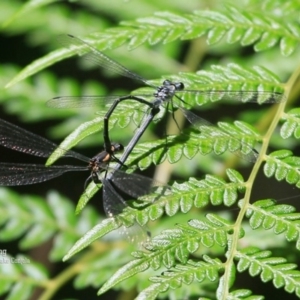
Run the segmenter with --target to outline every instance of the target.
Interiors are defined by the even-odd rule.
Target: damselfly
[[[121,167],[124,163],[125,159],[122,161],[115,157],[115,153],[123,150],[123,145],[116,143],[112,143],[110,152],[103,150],[91,159],[77,152],[61,150],[64,157],[71,157],[86,163],[86,166],[66,165],[58,165],[46,166],[42,164],[4,163],[0,163],[0,185],[5,186],[12,186],[33,184],[49,180],[64,173],[74,171],[89,171],[90,175],[86,182],[93,180],[96,184],[102,181],[103,189],[103,206],[108,217],[116,217],[127,205],[123,197],[118,191],[125,195],[137,199],[148,194],[161,184],[150,178],[136,174],[129,174],[115,168],[109,168],[108,165],[110,161],[117,161]],[[5,121],[0,119],[0,145],[23,153],[41,157],[49,157],[54,150],[57,150],[57,145],[46,139]],[[127,158],[131,150],[127,148],[127,153],[125,157]],[[142,197],[145,202],[147,197]],[[113,171],[113,177],[109,174]]]

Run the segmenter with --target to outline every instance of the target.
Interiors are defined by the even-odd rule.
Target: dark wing
[[[28,131],[10,123],[0,119],[0,145],[11,149],[17,151],[36,156],[41,157],[49,157],[52,153],[52,152],[58,148],[56,144],[46,139]],[[88,158],[78,153],[71,151],[66,151],[62,149],[61,150],[63,154],[64,152],[64,156],[68,156],[76,158],[86,162],[90,161]]]
[[[43,165],[33,164],[20,164],[4,163],[0,163],[0,186],[9,186],[28,185],[43,182],[59,176],[66,172],[73,171],[86,171],[87,169],[86,167],[70,166],[71,165],[59,166],[53,166],[47,167]]]
[[[162,193],[165,191],[171,192],[171,187],[152,178],[147,177],[137,174],[129,174],[119,170],[115,170],[111,176],[111,180],[115,186],[121,190],[128,195],[134,198],[139,200],[140,197],[143,197],[143,201],[149,202],[153,202],[156,200],[153,196],[145,197],[149,194],[153,194],[159,187]]]
[[[121,213],[123,210],[127,205],[123,198],[118,193],[112,185],[110,181],[106,179],[102,179],[103,189],[103,204],[104,210],[105,212],[108,217],[113,217]]]

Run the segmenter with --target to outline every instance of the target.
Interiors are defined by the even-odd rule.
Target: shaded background
[[[79,60],[74,58],[59,63],[8,89],[3,88],[21,69],[36,59],[59,47],[56,38],[59,34],[69,33],[83,37],[93,32],[98,32],[117,25],[121,21],[150,16],[156,11],[191,12],[195,9],[208,8],[206,1],[150,1],[109,1],[59,1],[13,17],[22,7],[23,1],[12,0],[0,2],[0,20],[3,26],[0,35],[0,84],[1,88],[0,101],[1,106],[0,117],[21,127],[52,140],[58,143],[82,123],[95,118],[95,112],[86,108],[82,111],[70,110],[57,110],[46,107],[46,101],[58,95],[125,93],[139,87],[136,83],[123,78],[106,76],[96,68],[90,69],[83,68]],[[149,79],[158,78],[162,75],[171,74],[181,71],[193,71],[208,67],[212,64],[225,65],[230,62],[236,62],[248,66],[260,64],[270,69],[284,81],[289,77],[295,66],[300,60],[298,52],[287,58],[282,57],[277,48],[256,54],[251,47],[241,48],[238,44],[229,45],[222,43],[208,47],[203,38],[192,41],[177,41],[170,44],[151,47],[143,45],[130,52],[125,47],[111,51],[110,55],[129,68]],[[12,189],[21,195],[32,194],[45,197],[48,191],[54,189],[76,203],[83,190],[84,182],[88,174],[67,174],[47,182],[32,186],[15,187]],[[251,112],[261,111],[261,118],[268,108],[252,104],[234,105],[221,104],[217,108],[214,104],[203,108],[202,115],[212,123],[222,120],[241,119],[251,120]],[[258,178],[252,199],[262,199],[274,195],[277,199],[295,197],[289,200],[295,206],[299,200],[297,190],[284,183],[279,183],[261,176]],[[202,177],[209,168],[213,169],[213,158],[197,156],[193,161],[182,160],[174,167],[172,179],[183,180],[188,176]],[[90,299],[112,299],[116,294],[105,295],[100,298],[95,296],[95,290],[91,288],[81,292],[75,291],[71,282],[55,296],[57,300],[73,295],[80,300],[88,294]],[[47,262],[47,252],[51,246],[50,242],[38,249],[30,251],[33,258],[47,264],[53,277],[64,268],[65,264]],[[39,163],[45,161],[0,147],[1,162]],[[100,132],[84,141],[78,151],[90,157],[99,151],[102,144],[102,137]],[[158,126],[152,126],[145,135],[144,140],[164,136],[166,126],[170,131],[169,120],[165,120]],[[134,127],[112,131],[112,138],[125,144],[130,140]],[[259,295],[264,287],[259,286],[259,280],[251,278],[245,273],[240,286],[244,286],[245,281],[253,283],[252,289]],[[19,252],[17,241],[0,244],[0,249],[7,249],[13,256]],[[90,202],[99,212],[103,213],[101,196],[99,195]],[[284,148],[290,147],[297,155],[299,148],[292,139],[284,142]],[[240,170],[246,179],[251,169],[248,165],[242,164]],[[274,146],[283,146],[275,136]],[[211,3],[209,8],[219,7],[220,3]],[[151,177],[155,168],[151,168],[146,174]],[[275,293],[279,298],[280,290]],[[286,300],[287,295],[283,293]]]

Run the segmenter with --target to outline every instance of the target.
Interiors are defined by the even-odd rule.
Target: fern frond
[[[143,208],[136,209],[128,207],[118,216],[118,222],[113,218],[109,218],[104,220],[95,226],[90,230],[80,239],[76,243],[68,252],[63,259],[66,260],[89,245],[94,241],[102,237],[108,233],[117,229],[122,225],[128,227],[134,225],[135,219],[139,225],[144,226],[150,220],[155,220],[160,217],[164,212],[169,216],[175,215],[179,210],[186,214],[193,206],[199,208],[207,206],[210,202],[214,205],[220,205],[224,202],[225,206],[230,206],[234,204],[238,197],[238,192],[242,192],[245,188],[242,176],[235,170],[228,169],[226,172],[231,182],[228,183],[220,177],[207,175],[205,179],[198,181],[192,177],[188,183],[180,184],[173,184],[171,192],[168,189],[165,194],[161,194],[161,188],[158,189],[157,194],[152,194],[142,198],[156,199],[157,200],[149,205],[149,200],[145,203]]]
[[[284,120],[284,122],[282,126],[281,125],[280,133],[281,137],[285,139],[290,137],[293,136],[297,139],[299,139],[300,137],[300,108],[294,108],[289,111],[283,115],[282,120]]]
[[[161,42],[167,43],[177,39],[193,39],[207,34],[207,40],[208,44],[213,44],[219,42],[227,33],[227,43],[233,43],[240,42],[242,46],[254,44],[256,52],[268,49],[272,47],[280,41],[281,50],[283,55],[290,55],[295,49],[299,42],[300,33],[295,22],[287,20],[284,25],[280,22],[275,20],[274,16],[271,18],[257,12],[242,11],[236,7],[227,5],[227,12],[209,11],[199,11],[192,15],[188,15],[182,16],[167,12],[157,13],[152,17],[139,19],[136,21],[122,23],[123,25],[146,30],[142,41],[148,41],[151,45]],[[136,42],[128,46],[134,47]]]
[[[186,214],[193,206],[198,208],[207,206],[210,202],[214,205],[220,205],[223,203],[228,206],[234,205],[238,197],[238,192],[243,191],[245,187],[244,183],[240,182],[240,175],[236,176],[235,178],[231,177],[232,182],[228,183],[219,177],[215,176],[207,175],[204,180],[197,180],[192,178],[187,182],[183,184],[173,184],[171,192],[164,195],[159,194],[149,195],[149,198],[156,199],[157,200],[141,210],[135,210],[136,219],[140,225],[145,225],[149,220],[154,220],[160,217],[165,212],[170,216],[176,214],[179,210]],[[230,173],[232,170],[228,170]]]
[[[107,218],[100,223],[95,226],[87,232],[74,244],[64,253],[68,253],[63,256],[63,261],[67,260],[72,256],[79,252],[88,246],[93,242],[98,239],[115,230],[119,228],[121,224],[115,221],[117,220],[113,218]]]
[[[140,169],[146,169],[153,163],[157,165],[167,159],[171,163],[176,163],[184,156],[190,160],[198,153],[205,155],[212,153],[220,155],[228,151],[236,154],[252,162],[256,160],[256,153],[253,152],[257,142],[261,141],[261,137],[255,128],[244,122],[236,121],[232,124],[221,122],[217,123],[219,127],[197,124],[198,134],[193,128],[183,130],[181,136],[168,136],[167,138],[139,144],[133,149],[132,154],[128,160],[129,164],[133,166],[137,164]],[[82,124],[65,139],[47,160],[47,165],[51,165],[67,151],[75,146],[86,137],[97,132],[103,128],[103,117],[101,116]],[[112,116],[112,125],[127,126],[130,121],[130,115],[134,121],[136,114],[142,114],[131,107],[131,110],[124,110],[116,116]],[[127,102],[126,105],[131,105]],[[136,105],[136,103],[131,104]]]
[[[167,276],[162,278],[153,278],[152,281],[160,283],[156,287],[162,289],[158,292],[163,292],[170,288],[170,283],[174,284],[175,288],[175,282],[178,277],[189,274],[189,280],[191,276],[199,282],[201,282],[206,279],[208,279],[211,281],[215,281],[219,276],[218,271],[223,268],[223,264],[217,259],[212,259],[205,255],[203,257],[204,261],[196,263],[191,261],[184,266],[179,265],[172,273],[170,271],[170,277]],[[138,258],[117,271],[102,287],[97,294],[99,295],[103,293],[115,285],[124,280],[134,275],[138,272],[144,271],[147,264],[141,264]],[[149,288],[148,292],[154,292],[152,288]],[[156,270],[158,266],[151,265],[151,267],[155,267]],[[140,264],[140,270],[138,270],[138,264]],[[184,278],[188,281],[186,277]],[[170,278],[171,276],[174,278]],[[151,297],[151,293],[149,296]],[[178,273],[175,272],[178,271]],[[174,281],[171,280],[174,279]]]
[[[46,106],[46,102],[51,96],[60,94],[73,96],[83,94],[102,94],[106,92],[104,86],[97,82],[91,80],[84,83],[81,83],[77,80],[73,78],[56,78],[52,72],[46,71],[35,76],[33,85],[31,80],[28,79],[21,82],[17,87],[9,89],[2,89],[1,98],[1,103],[6,111],[18,115],[24,121],[43,121],[56,118],[59,119],[70,117],[71,118],[64,122],[71,123],[75,121],[79,124],[83,121],[89,119],[94,112],[94,107],[85,109],[85,113],[78,114],[78,111],[73,109],[65,110],[53,110]],[[3,65],[0,70],[0,85],[4,85],[8,78],[19,72],[19,68],[8,65]],[[67,129],[59,130],[60,137],[65,136],[70,130],[70,125]],[[31,109],[33,104],[34,109]]]
[[[293,206],[284,204],[276,205],[276,202],[273,200],[267,199],[269,200],[263,200],[257,201],[249,206],[246,215],[249,219],[249,225],[254,229],[261,227],[268,230],[273,228],[274,233],[277,234],[285,233],[285,237],[288,242],[296,241],[296,247],[299,251],[300,247],[300,213],[295,213],[296,210]]]
[[[179,288],[183,285],[189,285],[189,289],[191,289],[190,285],[195,281],[200,283],[207,282],[215,282],[219,276],[218,272],[223,268],[222,264],[218,259],[213,260],[208,258],[208,256],[204,255],[203,260],[196,263],[190,260],[184,265],[179,264],[175,267],[161,274],[160,276],[152,277],[149,279],[154,283],[145,289],[138,295],[136,299],[155,299],[161,293],[167,292],[170,289],[174,290]]]
[[[201,221],[196,219],[190,220],[187,225],[178,224],[178,229],[167,230],[155,237],[145,245],[145,248],[152,251],[167,249],[170,254],[165,255],[169,259],[163,260],[163,264],[168,268],[174,265],[175,259],[182,263],[186,263],[189,253],[195,252],[201,244],[206,247],[211,248],[215,243],[224,248],[227,243],[227,233],[233,230],[233,225],[223,218],[220,217],[213,214],[206,214],[206,220]]]
[[[8,241],[20,238],[19,244],[21,249],[30,249],[45,242],[54,237],[54,245],[51,251],[50,256],[52,260],[60,260],[71,247],[79,236],[86,231],[79,224],[85,222],[87,227],[84,228],[90,228],[95,225],[99,217],[91,208],[85,210],[78,221],[74,215],[74,207],[69,201],[61,197],[57,193],[53,192],[48,194],[47,202],[42,198],[32,196],[22,197],[6,189],[0,189],[0,210],[3,218],[1,218],[0,241]]]
[[[0,273],[1,283],[0,291],[0,295],[7,294],[7,299],[28,299],[32,293],[35,287],[43,287],[48,279],[49,275],[46,268],[40,264],[34,261],[26,256],[22,255],[18,255],[15,257],[10,256],[9,254],[5,254],[1,253]]]
[[[237,95],[233,92],[240,91],[238,100],[241,102],[247,102],[256,97],[258,98],[256,102],[261,104],[267,101],[270,96],[267,92],[272,93],[278,93],[280,98],[274,100],[276,102],[284,100],[282,95],[284,91],[284,84],[280,82],[279,77],[269,70],[260,66],[254,66],[251,68],[242,67],[234,63],[230,63],[225,66],[215,65],[210,66],[211,70],[201,70],[195,73],[180,73],[180,76],[171,76],[171,80],[176,81],[183,82],[188,90],[198,90],[201,92],[195,94],[183,93],[182,98],[192,106],[201,105],[208,102],[215,102],[221,100],[237,100]],[[219,93],[215,93],[215,91],[222,91]],[[243,94],[244,90],[248,93]],[[255,92],[260,92],[260,95],[259,95]],[[208,92],[212,90],[212,94]]]
[[[72,6],[68,7],[67,5],[54,3],[51,6],[51,2],[57,2],[52,0],[43,0],[39,1],[31,0],[26,2],[12,1],[3,4],[0,8],[8,14],[3,15],[1,19],[2,29],[14,35],[22,35],[20,34],[33,37],[26,42],[28,42],[34,45],[40,44],[42,43],[49,44],[50,40],[49,39],[50,36],[56,36],[61,33],[63,27],[65,32],[70,32],[75,29],[79,33],[90,32],[96,29],[104,28],[107,26],[107,22],[98,16],[95,15],[83,10],[74,10]],[[84,22],[84,29],[79,23]],[[69,18],[70,14],[72,14],[72,18]]]
[[[261,138],[257,131],[250,125],[239,121],[237,121],[233,124],[222,122],[217,123],[219,127],[203,125],[198,125],[199,132],[195,132],[195,129],[187,129],[183,130],[180,136],[168,136],[166,139],[162,139],[147,143],[139,144],[135,147],[129,160],[128,161],[132,165],[137,164],[140,169],[145,169],[153,163],[157,165],[167,159],[171,164],[178,162],[183,156],[189,159],[191,159],[198,153],[205,155],[212,153],[220,155],[228,151],[236,154],[252,162],[256,160],[256,154],[253,149],[254,149],[256,142],[261,140]]]
[[[92,249],[96,251],[89,251],[86,255],[93,255],[93,259],[85,260],[79,263],[82,265],[80,272],[79,271],[74,280],[74,287],[77,289],[81,289],[85,288],[89,286],[98,288],[106,282],[110,278],[111,274],[117,271],[120,267],[128,262],[132,258],[128,252],[130,251],[124,251],[124,248],[116,247],[109,247],[109,251],[104,252],[100,248],[95,247]],[[130,282],[126,281],[121,288],[127,290],[131,288],[132,286],[137,284],[143,280],[142,275],[138,278],[131,278]],[[145,281],[148,281],[148,279],[145,275]],[[117,261],[116,257],[120,258]]]
[[[289,55],[294,51],[300,40],[300,32],[297,25],[293,21],[279,22],[267,17],[263,14],[246,12],[242,13],[232,6],[226,13],[222,13],[214,11],[199,11],[194,14],[182,16],[166,12],[162,13],[157,13],[152,17],[140,19],[131,22],[127,21],[122,23],[123,27],[111,28],[99,34],[95,34],[86,40],[92,45],[101,51],[108,49],[119,47],[126,42],[130,41],[128,45],[129,49],[134,48],[146,42],[152,45],[162,42],[167,43],[180,38],[184,40],[197,38],[207,33],[207,42],[211,44],[219,42],[226,33],[228,36],[227,42],[231,43],[240,41],[243,46],[255,44],[255,50],[259,51],[268,49],[272,47],[280,41],[281,52],[285,55]],[[61,60],[69,57],[81,51],[80,49],[59,49],[33,62],[22,70],[19,74],[10,81],[5,87],[9,87],[26,78]]]
[[[275,103],[281,102],[286,100],[283,95],[285,86],[274,73],[267,69],[260,66],[254,66],[251,68],[242,67],[232,62],[226,66],[212,65],[210,70],[201,70],[195,73],[186,73],[182,72],[177,75],[164,76],[164,78],[175,82],[183,82],[186,91],[176,93],[186,104],[187,108],[198,106],[211,102],[216,102],[222,100],[244,102],[255,102],[261,104],[270,102]],[[143,88],[133,92],[135,94],[151,91],[148,88]],[[151,84],[158,86],[161,85],[162,80],[150,80]],[[182,102],[180,105],[184,105]],[[190,90],[193,92],[188,92]]]
[[[276,288],[284,287],[287,292],[291,293],[295,293],[297,297],[300,297],[300,271],[294,269],[298,266],[295,264],[287,263],[286,259],[282,257],[272,257],[271,251],[263,251],[258,248],[254,247],[249,247],[244,249],[237,252],[236,257],[238,260],[237,268],[240,273],[248,269],[251,276],[256,276],[260,274],[262,281],[265,282],[272,280],[273,284]]]
[[[300,173],[299,169],[300,163],[300,158],[292,155],[294,154],[289,150],[279,150],[269,154],[266,160],[266,164],[264,166],[264,172],[267,177],[275,176],[278,181],[285,179],[289,184],[295,184],[299,189],[300,185]]]

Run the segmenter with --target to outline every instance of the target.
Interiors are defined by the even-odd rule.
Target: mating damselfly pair
[[[60,165],[48,166],[32,164],[11,164],[1,163],[0,185],[12,185],[31,184],[47,180],[67,172],[89,170],[92,174],[87,178],[97,184],[103,182],[103,204],[106,214],[111,217],[117,217],[126,205],[125,201],[118,191],[122,191],[129,196],[136,198],[144,196],[151,192],[153,188],[162,185],[154,180],[140,175],[129,174],[118,169],[125,165],[126,160],[153,119],[158,113],[162,106],[178,107],[186,118],[199,133],[208,132],[213,132],[212,139],[231,139],[231,151],[252,162],[256,160],[258,155],[257,151],[250,145],[219,129],[215,129],[212,124],[183,107],[188,103],[184,100],[186,96],[204,97],[217,100],[228,99],[245,102],[272,103],[278,103],[284,100],[282,93],[274,91],[244,90],[188,90],[182,82],[173,82],[169,80],[164,80],[161,86],[155,86],[149,81],[129,70],[92,46],[88,43],[71,35],[66,35],[60,39],[62,44],[79,54],[89,61],[101,67],[143,83],[154,89],[153,93],[120,96],[116,95],[110,96],[87,96],[77,97],[63,96],[54,98],[48,101],[48,106],[59,108],[78,108],[93,105],[110,106],[104,118],[103,136],[104,142],[104,150],[91,159],[73,151],[61,149],[64,156],[69,156],[86,162],[87,166],[81,167],[70,165]],[[109,121],[117,106],[122,102],[128,100],[133,100],[148,108],[143,121],[127,146],[122,157],[116,158],[115,154],[123,149],[122,145],[110,142],[109,133]],[[55,144],[4,121],[0,121],[0,142],[3,146],[26,153],[38,156],[47,157],[57,148]],[[111,170],[108,165],[112,160],[118,163],[116,167]]]

